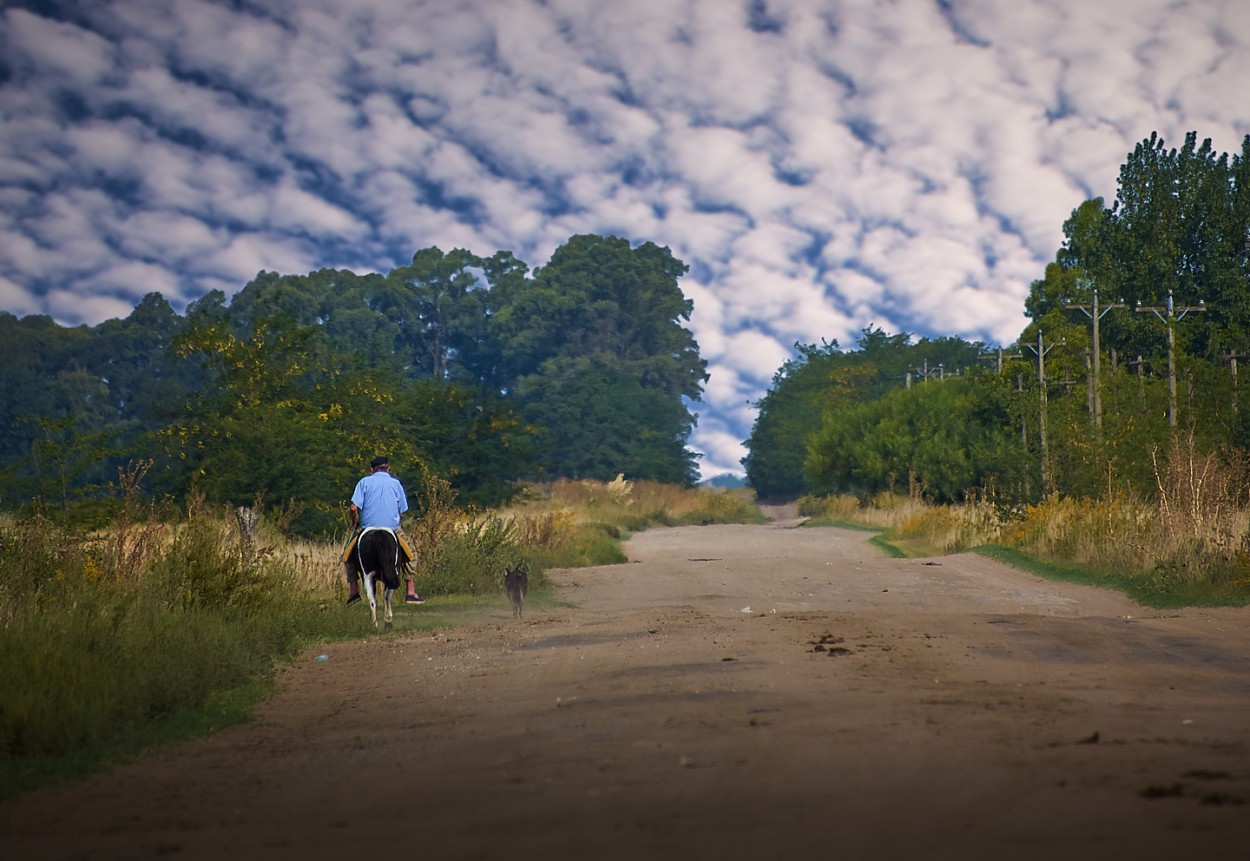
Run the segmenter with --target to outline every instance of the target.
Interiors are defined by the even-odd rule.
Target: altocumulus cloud
[[[1249,130],[1243,87],[1250,78],[1250,4],[1239,0],[684,0],[237,0],[49,0],[6,3],[0,17],[0,308],[19,315],[43,313],[71,325],[127,315],[143,294],[159,290],[179,308],[213,287],[233,294],[261,270],[300,274],[327,266],[385,272],[424,247],[511,250],[533,267],[574,233],[606,233],[668,246],[692,268],[682,287],[696,303],[692,326],[712,372],[692,444],[705,455],[704,472],[737,471],[756,401],[795,343],[835,339],[850,348],[862,327],[1009,344],[1023,328],[1023,300],[1061,242],[1061,224],[1081,200],[1114,196],[1117,170],[1134,145],[1155,130],[1176,145],[1191,128],[1231,152]]]

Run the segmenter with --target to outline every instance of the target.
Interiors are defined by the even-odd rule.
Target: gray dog
[[[528,590],[528,575],[529,565],[524,561],[506,570],[504,583],[506,592],[512,605],[514,619],[523,616],[523,603]]]

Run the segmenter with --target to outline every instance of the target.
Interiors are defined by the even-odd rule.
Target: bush
[[[60,533],[39,517],[7,524],[0,532],[0,654],[0,757],[54,756],[123,738],[138,728],[204,704],[214,692],[237,686],[268,672],[274,664],[318,636],[341,635],[362,625],[344,612],[328,612],[293,585],[293,566],[263,553],[246,563],[228,522],[194,511],[158,543],[147,526],[126,526],[126,534],[79,537]],[[140,546],[148,557],[147,565],[131,567]]]
[[[428,540],[420,549],[413,573],[419,591],[428,595],[459,593],[479,595],[502,593],[505,569],[520,562],[523,557],[518,531],[512,521],[496,516],[468,517]],[[541,577],[541,572],[531,571],[532,578]],[[533,578],[530,586],[538,585]]]

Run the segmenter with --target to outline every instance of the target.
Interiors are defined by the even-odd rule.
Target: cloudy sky
[[[262,270],[298,275],[326,267],[388,272],[425,247],[508,250],[537,267],[572,234],[600,232],[667,246],[691,267],[681,286],[696,305],[691,325],[711,372],[693,441],[706,475],[739,470],[757,399],[795,344],[832,339],[852,348],[862,327],[1010,344],[1024,327],[1023,300],[1062,240],[1062,221],[1088,197],[1114,198],[1118,169],[1136,143],[1156,131],[1177,147],[1190,129],[1231,153],[1250,130],[1250,3],[1245,0],[170,0],[2,0],[0,18],[0,309],[17,315],[48,314],[67,326],[127,316],[144,293],[160,291],[179,309],[211,288],[233,294]]]

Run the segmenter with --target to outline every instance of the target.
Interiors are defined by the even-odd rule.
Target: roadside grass
[[[909,554],[903,549],[890,542],[879,533],[868,540],[868,543],[880,549],[890,558],[907,558]]]
[[[911,497],[860,501],[854,497],[812,498],[800,500],[800,511],[814,515],[809,525],[827,524],[880,530],[869,542],[892,555],[916,558],[974,551],[1048,578],[1118,590],[1147,607],[1168,608],[1191,606],[1245,606],[1250,604],[1250,510],[1230,504],[1232,493],[1217,495],[1184,485],[1186,469],[1161,470],[1159,500],[1151,502],[1120,496],[1105,500],[1051,496],[1033,505],[1007,509],[979,501],[958,505],[931,505]]]
[[[200,706],[183,708],[172,715],[151,720],[140,732],[127,732],[95,744],[57,753],[0,756],[0,801],[60,783],[83,778],[135,760],[169,742],[207,736],[230,727],[251,722],[255,708],[267,699],[275,689],[271,675],[265,675],[227,690],[211,692]]]
[[[1144,606],[1161,609],[1218,603],[1211,595],[1187,595],[1177,590],[1160,590],[1152,586],[1149,579],[1119,573],[1099,571],[1087,566],[1062,563],[1040,559],[1012,548],[999,545],[984,545],[969,550],[1046,579],[1119,591]]]
[[[503,568],[524,560],[531,567],[527,611],[562,606],[545,574],[552,569],[626,562],[620,543],[632,531],[670,523],[761,522],[764,518],[747,495],[618,482],[581,482],[527,489],[521,509],[497,512],[460,512],[446,486],[434,486],[427,509],[410,534],[417,546],[416,584],[427,602],[410,607],[398,592],[394,631],[381,633],[373,628],[365,601],[347,608],[340,541],[289,541],[280,532],[281,512],[269,519],[262,510],[257,534],[245,537],[232,511],[211,509],[193,497],[183,512],[140,502],[136,482],[126,486],[113,523],[87,534],[65,531],[37,513],[22,519],[0,518],[0,778],[0,800],[135,759],[169,741],[203,735],[250,720],[254,707],[272,693],[275,669],[283,663],[314,657],[318,646],[348,639],[411,636],[512,615],[503,591]]]
[[[801,526],[817,528],[822,527],[828,527],[848,529],[857,531],[874,532],[882,532],[882,527],[867,524],[844,518],[819,517],[804,520]]]

